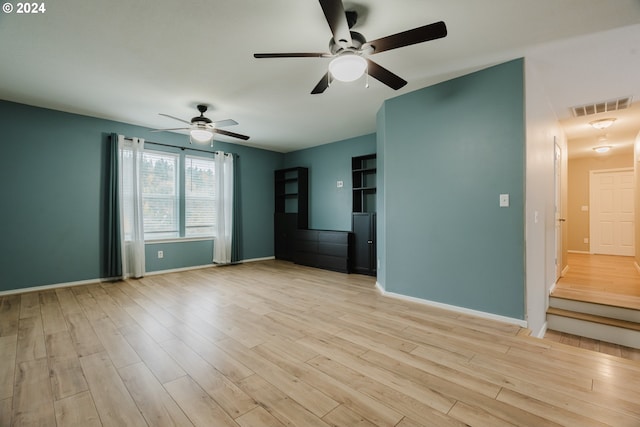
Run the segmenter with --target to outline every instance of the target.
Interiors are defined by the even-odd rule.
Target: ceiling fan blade
[[[311,92],[311,94],[318,94],[322,93],[328,88],[329,84],[329,80],[330,76],[328,71],[321,79]]]
[[[190,125],[191,123],[191,122],[175,117],[167,114],[159,113],[159,115],[174,119],[179,121]]]
[[[368,65],[368,74],[383,83],[395,90],[397,90],[401,88],[407,84],[407,81],[406,81],[390,71],[376,63],[366,58]]]
[[[248,140],[250,137],[248,136],[232,132],[220,129],[214,128],[212,131],[219,134],[223,135],[244,140]]]
[[[320,52],[314,53],[258,53],[254,54],[254,57],[259,59],[266,58],[283,58],[304,57],[314,57],[319,58],[330,57],[334,56],[328,53]]]
[[[321,6],[332,33],[334,40],[338,45],[342,45],[341,41],[346,42],[348,46],[352,46],[352,39],[346,15],[343,4],[341,0],[319,0]]]
[[[168,129],[155,129],[150,131],[153,132],[157,132],[168,131],[185,130],[189,130],[192,128],[170,128]]]
[[[223,127],[237,125],[238,123],[234,120],[230,119],[227,119],[223,120],[213,121],[211,124],[216,127]]]
[[[381,38],[366,43],[374,48],[373,54],[414,44],[445,37],[447,34],[447,29],[445,24],[442,20],[438,22],[434,23]]]

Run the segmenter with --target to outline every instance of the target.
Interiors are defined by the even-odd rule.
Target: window
[[[212,158],[145,149],[142,153],[142,167],[140,173],[144,234],[145,241],[186,238],[214,238],[216,221],[216,184],[215,163]],[[123,168],[123,209],[133,215],[133,166]],[[133,164],[134,152],[131,147],[126,146],[120,150],[120,160],[124,166]],[[130,219],[126,213],[123,218],[124,224],[125,240],[131,240],[131,228]]]
[[[143,216],[145,240],[175,238],[180,236],[179,222],[178,165],[179,156],[175,154],[145,150],[143,156],[143,164],[141,177],[143,201]]]
[[[214,235],[214,226],[216,221],[215,208],[215,191],[216,187],[214,167],[214,160],[205,158],[186,155],[185,161],[185,237],[210,237]]]

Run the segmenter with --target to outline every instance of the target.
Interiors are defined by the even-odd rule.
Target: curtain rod
[[[194,148],[175,146],[167,144],[150,141],[144,140],[145,144],[150,144],[167,147],[171,148],[175,148],[179,149],[183,151],[185,150],[189,150],[201,152],[211,154],[217,154],[217,152],[215,151],[210,151]],[[239,156],[240,155],[233,153],[225,153],[225,155],[230,155],[235,154],[238,158]],[[125,137],[125,141],[126,140],[132,141],[134,139],[129,137]]]

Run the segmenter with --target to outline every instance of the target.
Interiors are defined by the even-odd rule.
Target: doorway
[[[553,294],[566,293],[572,294],[577,298],[599,299],[602,301],[590,301],[611,305],[623,306],[631,304],[629,308],[640,309],[640,274],[635,267],[634,260],[635,251],[634,230],[634,198],[635,190],[633,168],[619,168],[617,169],[592,169],[585,173],[580,185],[585,185],[588,206],[581,206],[579,214],[589,214],[588,225],[589,244],[585,250],[569,250],[567,261],[568,269],[557,282]],[[573,181],[569,180],[567,192],[583,190],[570,188]]]

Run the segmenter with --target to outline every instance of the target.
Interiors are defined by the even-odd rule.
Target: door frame
[[[555,280],[556,282],[563,276],[563,224],[565,223],[566,219],[562,217],[562,150],[556,140],[554,135],[554,186],[555,198],[554,202],[555,238]]]

